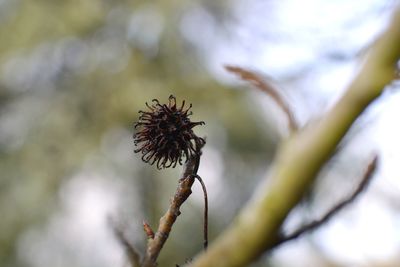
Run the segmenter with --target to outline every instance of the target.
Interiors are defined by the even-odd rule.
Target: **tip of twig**
[[[266,89],[266,87],[270,87],[270,85],[266,83],[256,74],[254,72],[238,66],[228,65],[224,65],[224,67],[227,71],[232,73],[238,76],[243,80],[249,82],[258,88],[265,92],[271,90],[271,88]]]
[[[370,172],[376,169],[377,166],[379,162],[379,157],[377,153],[375,153],[372,157],[372,158],[367,168],[367,170],[370,170]]]

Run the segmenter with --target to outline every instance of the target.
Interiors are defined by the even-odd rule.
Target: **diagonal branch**
[[[279,93],[277,88],[271,84],[266,82],[260,77],[253,72],[237,66],[225,65],[226,70],[237,75],[242,79],[249,82],[256,87],[271,97],[282,110],[286,114],[288,122],[289,127],[292,132],[298,129],[298,124],[289,106]]]
[[[175,194],[171,200],[170,206],[164,216],[160,219],[158,228],[153,238],[149,238],[148,241],[146,253],[142,265],[144,267],[153,267],[157,266],[157,260],[158,256],[166,241],[171,231],[172,227],[180,213],[180,207],[192,193],[191,188],[195,180],[195,175],[198,169],[200,158],[200,152],[190,158],[184,167],[184,170]]]
[[[305,225],[300,228],[292,233],[286,236],[282,236],[277,242],[274,247],[278,246],[284,243],[295,239],[301,236],[306,233],[310,233],[326,223],[345,207],[353,202],[362,192],[366,190],[372,178],[377,166],[378,161],[378,157],[374,155],[374,157],[368,165],[364,173],[361,181],[354,192],[349,196],[338,203],[329,210],[324,216]]]
[[[133,267],[140,267],[140,258],[139,254],[136,250],[130,243],[124,234],[122,229],[117,226],[113,223],[112,225],[112,229],[113,229],[115,235],[123,247],[124,247],[129,260],[130,266]]]

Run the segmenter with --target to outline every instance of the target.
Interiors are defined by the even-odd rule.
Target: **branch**
[[[140,267],[140,258],[139,254],[130,243],[125,236],[122,230],[113,223],[112,222],[112,227],[115,235],[123,247],[124,247],[128,257],[129,261],[131,267]]]
[[[147,251],[142,264],[143,267],[153,267],[157,266],[157,260],[158,256],[170,233],[173,225],[177,218],[180,214],[180,207],[192,193],[191,188],[196,177],[192,174],[196,174],[199,166],[200,154],[197,154],[187,160],[189,161],[185,165],[184,170],[175,194],[171,200],[170,207],[164,215],[160,220],[158,229],[153,238],[148,239]],[[146,234],[149,235],[146,230]]]
[[[292,132],[298,129],[298,124],[289,106],[278,92],[279,91],[276,87],[271,84],[266,82],[260,77],[255,74],[255,73],[240,67],[228,65],[224,65],[226,70],[233,73],[237,75],[242,79],[249,82],[256,87],[271,97],[287,116],[288,124],[289,127]]]
[[[348,88],[346,92],[330,111],[317,122],[312,123],[300,131],[292,135],[280,145],[274,162],[264,182],[257,187],[257,191],[227,229],[208,247],[207,251],[198,255],[190,265],[192,267],[235,267],[247,265],[272,247],[279,239],[279,230],[290,211],[298,204],[324,164],[330,157],[348,130],[369,104],[381,94],[384,88],[394,79],[396,64],[400,56],[400,9],[398,9],[387,29],[373,46],[360,71]]]
[[[317,220],[315,220],[303,226],[289,235],[284,236],[273,246],[276,247],[286,242],[290,241],[299,237],[306,233],[312,232],[321,226],[325,224],[339,212],[348,205],[352,203],[362,192],[366,190],[372,178],[377,166],[378,161],[378,157],[374,156],[364,173],[361,181],[354,192],[349,196],[338,203],[329,210],[324,216]]]

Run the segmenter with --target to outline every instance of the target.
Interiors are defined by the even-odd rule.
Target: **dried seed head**
[[[145,103],[150,111],[139,111],[140,115],[139,120],[134,127],[139,130],[134,134],[134,142],[139,148],[134,151],[136,153],[141,152],[143,161],[153,165],[155,162],[158,169],[171,167],[175,167],[178,163],[182,165],[182,157],[185,156],[187,161],[189,157],[198,153],[200,148],[205,144],[205,140],[195,135],[192,129],[198,125],[203,125],[204,121],[198,122],[191,122],[189,118],[192,113],[190,110],[192,106],[191,103],[188,108],[184,109],[185,101],[183,101],[180,107],[177,107],[175,97],[171,94],[168,104],[160,104],[157,99],[153,99],[151,105]]]

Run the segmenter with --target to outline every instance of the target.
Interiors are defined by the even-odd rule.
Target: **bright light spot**
[[[150,5],[144,5],[135,12],[132,16],[130,21],[128,25],[127,33],[127,37],[131,42],[134,45],[138,47],[150,57],[155,56],[158,52],[159,47],[159,43],[164,27],[164,19],[161,12],[157,8],[155,5],[148,4]]]
[[[318,242],[324,250],[332,259],[336,259],[347,264],[358,264],[362,262],[377,261],[382,261],[394,256],[397,252],[400,242],[400,233],[397,229],[397,225],[394,223],[396,219],[384,203],[379,202],[376,198],[369,197],[364,199],[353,209],[351,213],[347,213],[345,218],[336,219],[318,235]]]

